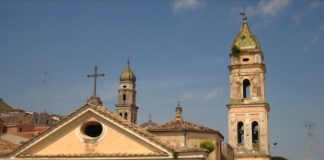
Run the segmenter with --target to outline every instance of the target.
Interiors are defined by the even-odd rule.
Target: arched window
[[[123,101],[126,101],[126,94],[123,94]]]
[[[118,115],[122,117],[122,113],[118,113],[120,114]]]
[[[250,81],[248,79],[244,79],[243,82],[243,98],[250,98]]]
[[[259,140],[259,131],[258,122],[254,121],[253,123],[252,121],[252,143],[254,144],[258,144]]]
[[[124,113],[124,119],[127,120],[128,118],[128,114],[126,113]]]
[[[244,144],[244,126],[243,122],[239,121],[241,122],[238,122],[237,127],[237,138],[238,136],[237,140],[238,144]]]

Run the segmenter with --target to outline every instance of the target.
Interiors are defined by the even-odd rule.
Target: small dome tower
[[[136,86],[135,81],[136,83],[136,77],[131,68],[130,64],[128,60],[127,66],[121,74],[120,77],[120,83],[118,93],[118,104],[116,104],[116,113],[124,119],[132,123],[136,124],[137,120],[137,112],[138,108],[136,105]]]
[[[131,67],[130,68],[130,63],[128,60],[127,66],[121,74],[120,77],[120,81],[131,81],[135,83],[136,81],[136,77],[134,73],[133,74]]]

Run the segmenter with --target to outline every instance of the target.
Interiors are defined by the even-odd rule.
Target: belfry
[[[136,105],[136,86],[135,81],[136,83],[136,77],[131,68],[130,65],[129,60],[127,66],[123,71],[120,76],[120,81],[118,93],[118,104],[116,104],[116,111],[118,115],[122,117],[126,120],[134,124],[136,124],[137,120],[137,112],[138,108]]]
[[[248,23],[246,15],[243,12],[243,23],[239,32],[233,42],[230,55],[230,64],[228,67],[230,74],[230,101],[227,106],[228,110],[228,135],[229,143],[234,149],[235,160],[248,160],[252,159],[265,160],[270,160],[268,137],[269,137],[268,128],[268,113],[270,109],[265,97],[265,78],[266,68],[264,62],[263,64],[264,59],[260,44],[258,40],[250,29]]]

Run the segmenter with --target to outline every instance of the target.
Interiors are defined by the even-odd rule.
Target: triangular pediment
[[[11,158],[54,158],[75,157],[91,158],[102,157],[109,158],[126,158],[124,159],[140,158],[161,157],[168,158],[172,157],[173,149],[163,143],[155,136],[143,130],[137,126],[121,119],[114,113],[110,112],[103,107],[89,104],[85,105],[45,132],[24,144],[10,155]]]

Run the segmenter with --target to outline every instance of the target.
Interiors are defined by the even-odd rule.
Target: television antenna
[[[314,156],[313,153],[314,137],[315,127],[315,123],[313,122],[306,122],[305,124],[305,128],[307,132],[307,135],[309,143],[309,149],[308,158],[306,159],[310,160],[313,160]]]
[[[48,72],[46,71],[44,72],[43,73],[43,78],[42,83],[44,86],[47,85],[47,80]]]

